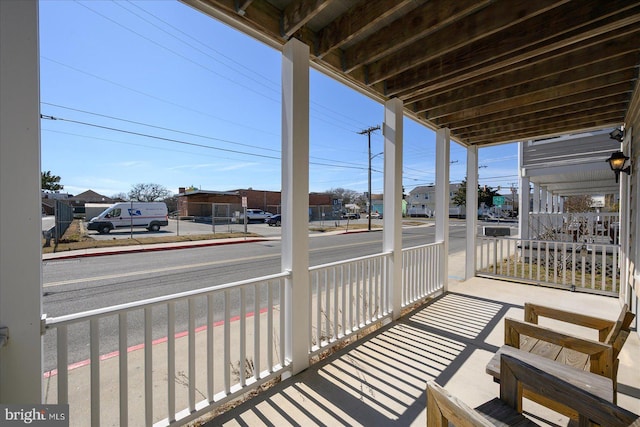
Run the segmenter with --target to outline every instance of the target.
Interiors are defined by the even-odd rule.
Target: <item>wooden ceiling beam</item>
[[[553,75],[492,92],[482,94],[478,96],[471,96],[442,105],[430,107],[425,113],[427,118],[434,119],[469,109],[479,107],[485,108],[493,103],[500,103],[512,98],[524,99],[528,96],[535,96],[537,92],[549,93],[549,88],[560,87],[585,80],[594,79],[617,72],[630,71],[627,75],[632,75],[638,59],[635,55],[620,56],[593,64]],[[423,109],[415,109],[419,112]]]
[[[466,144],[471,145],[478,145],[495,144],[550,137],[582,132],[591,129],[599,129],[611,126],[613,127],[621,124],[623,119],[619,116],[593,117],[586,120],[576,120],[571,122],[559,123],[552,123],[546,127],[537,128],[524,130],[520,129],[510,133],[496,134],[488,134],[472,138],[461,138],[460,140]]]
[[[329,52],[340,47],[363,33],[381,25],[380,22],[386,19],[397,11],[407,7],[407,5],[416,4],[416,0],[361,0],[361,1],[331,23],[319,31],[317,35],[318,42],[315,54],[318,58],[322,58]],[[421,0],[417,3],[422,3],[427,0]]]
[[[557,111],[570,111],[577,114],[600,105],[609,105],[628,102],[631,92],[631,87],[627,82],[615,85],[609,86],[595,90],[578,93],[559,99],[554,99],[549,101],[525,105],[509,110],[508,114],[516,120],[521,116],[540,114],[553,114]],[[476,125],[483,125],[503,119],[505,112],[496,112],[498,113],[487,114],[474,119],[470,119],[454,122],[443,122],[439,123],[442,127],[447,127],[454,131]]]
[[[582,120],[610,115],[623,117],[626,109],[626,103],[600,106],[584,110],[577,114],[571,111],[556,111],[555,114],[550,112],[543,115],[539,114],[527,116],[513,117],[507,115],[499,120],[481,125],[476,125],[466,128],[457,129],[455,133],[462,138],[471,138],[479,135],[494,134],[498,134],[520,130],[527,130],[533,128],[543,128],[555,123],[559,124]]]
[[[590,44],[589,40],[601,35],[608,40],[637,30],[636,26],[640,21],[640,4],[636,4],[633,8],[611,14],[611,10],[602,6],[617,3],[628,3],[621,0],[608,2],[595,2],[601,7],[593,6],[588,12],[599,12],[604,15],[602,19],[590,20],[589,24],[576,25],[576,17],[562,7],[549,11],[556,13],[561,10],[568,16],[556,17],[557,23],[544,22],[544,18],[551,18],[545,14],[535,17],[533,21],[542,20],[537,26],[532,26],[530,31],[523,31],[519,27],[505,31],[456,51],[446,56],[406,71],[385,81],[388,96],[398,96],[403,99],[446,86],[450,86],[481,75],[504,71],[520,63],[542,55],[554,56],[561,52],[566,53]],[[549,27],[555,28],[563,26],[573,29],[568,33],[549,30]],[[583,10],[582,21],[588,21],[590,17]],[[575,7],[585,7],[581,3],[571,5]],[[523,27],[535,24],[530,22]]]
[[[449,53],[500,32],[510,27],[515,28],[525,21],[550,10],[567,1],[549,0],[499,0],[478,11],[455,22],[439,31],[422,38],[401,49],[396,49],[388,56],[367,65],[367,73],[369,77],[369,83],[376,83],[403,72],[421,64],[441,57]]]
[[[285,38],[288,39],[297,31],[325,8],[331,4],[334,0],[293,0],[284,10],[282,16],[282,31]]]
[[[560,99],[575,93],[584,92],[620,83],[625,83],[637,77],[637,69],[629,69],[621,72],[617,72],[588,79],[576,82],[571,82],[560,86],[539,90],[535,92],[515,96],[487,105],[481,105],[452,113],[441,117],[439,122],[452,122],[475,118],[482,115],[505,111],[524,105],[547,101],[554,99]]]
[[[422,112],[434,107],[446,105],[457,101],[491,93],[495,93],[502,89],[531,82],[546,77],[584,67],[624,55],[628,58],[629,64],[624,67],[633,66],[638,60],[638,37],[640,33],[640,27],[639,31],[614,40],[607,40],[606,42],[581,49],[537,63],[502,74],[477,77],[461,86],[447,87],[445,91],[438,91],[415,101],[411,104],[407,99],[406,103],[413,111]]]
[[[344,50],[344,71],[350,73],[355,69],[376,60],[413,42],[441,29],[454,22],[490,4],[493,0],[460,0],[453,2],[449,0],[429,0],[418,7],[409,14],[380,29],[364,40],[358,42]]]

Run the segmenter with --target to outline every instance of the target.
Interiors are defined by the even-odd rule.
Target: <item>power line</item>
[[[162,141],[190,146],[238,154],[274,160],[281,160],[281,157],[272,156],[241,151],[218,147],[170,138],[153,135],[101,125],[70,119],[47,115],[41,114],[41,118],[43,119],[55,121],[63,121],[107,130],[127,134],[160,140]],[[364,170],[368,169],[364,167],[316,162],[309,162],[310,165],[326,166],[349,169]]]
[[[231,144],[273,152],[280,154],[280,150],[253,145],[205,135],[188,132],[171,128],[164,127],[118,117],[70,107],[44,102],[40,102],[43,104],[78,112],[119,121],[153,128],[196,137],[223,142]],[[310,156],[311,159],[326,161],[331,161],[344,164],[362,167],[356,163],[333,159],[329,159],[315,156]]]

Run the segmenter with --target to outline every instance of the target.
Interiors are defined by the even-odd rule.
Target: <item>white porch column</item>
[[[519,212],[518,216],[519,218],[519,235],[521,239],[529,239],[529,225],[530,217],[529,213],[530,199],[530,194],[529,192],[530,184],[528,176],[519,176]]]
[[[478,184],[478,149],[475,145],[467,148],[467,180],[466,203],[466,258],[465,275],[464,279],[467,280],[475,276],[476,262],[476,246],[478,206],[478,194],[477,190]]]
[[[541,187],[540,194],[540,213],[548,213],[547,206],[547,191],[546,187]]]
[[[390,291],[390,297],[394,319],[399,318],[402,304],[402,231],[401,227],[402,217],[402,196],[403,134],[403,102],[395,97],[385,103],[383,130],[384,140],[384,192],[383,209],[384,213],[383,220],[383,252],[392,252],[389,269]]]
[[[552,213],[554,212],[553,205],[553,194],[552,192],[545,189],[547,195],[546,208],[546,212],[548,213]]]
[[[443,254],[439,267],[445,293],[448,289],[448,262],[449,206],[449,199],[450,185],[449,181],[450,163],[450,131],[447,127],[436,131],[436,187],[435,191],[436,201],[436,219],[435,242],[443,242]]]
[[[282,209],[283,214],[282,231],[282,254],[281,265],[283,271],[291,271],[291,276],[287,281],[285,289],[286,331],[285,357],[291,361],[294,375],[307,368],[309,363],[309,339],[310,329],[308,308],[310,295],[309,276],[308,212],[309,206],[309,47],[296,39],[292,39],[283,47],[282,82]]]
[[[540,213],[540,188],[538,184],[534,183],[533,186],[533,213]]]
[[[40,327],[42,289],[41,284],[41,207],[40,184],[40,134],[38,16],[38,0],[24,0],[20,1],[0,1],[0,196],[2,200],[0,204],[0,327],[8,328],[8,342],[0,350],[0,403],[41,404],[42,390],[42,343]]]
[[[558,212],[560,213],[564,213],[564,197],[560,196],[559,197],[559,203]]]

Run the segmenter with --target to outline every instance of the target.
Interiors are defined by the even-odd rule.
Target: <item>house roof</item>
[[[93,203],[110,203],[114,200],[112,198],[102,195],[92,190],[88,190],[81,193],[69,199],[76,200]]]
[[[279,49],[292,37],[310,45],[311,63],[316,68],[380,101],[396,97],[404,102],[405,114],[433,129],[448,127],[454,140],[464,145],[484,145],[533,139],[621,125],[629,115],[638,111],[640,102],[633,94],[636,88],[640,55],[640,0],[584,0],[573,2],[565,0],[295,0],[181,0],[186,3]]]

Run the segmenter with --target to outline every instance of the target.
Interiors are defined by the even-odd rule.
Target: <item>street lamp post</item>
[[[372,202],[371,193],[372,189],[371,188],[372,159],[371,152],[371,133],[375,131],[380,129],[380,125],[375,125],[377,126],[367,128],[358,133],[362,135],[367,134],[368,136],[368,205],[367,209],[368,219],[368,231],[371,231],[371,200]]]

